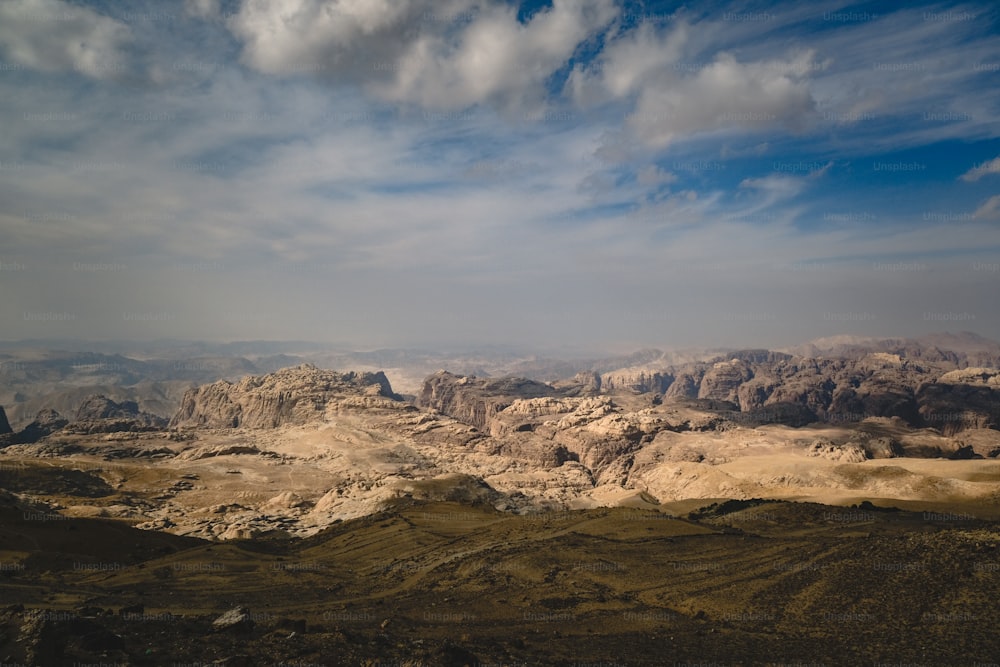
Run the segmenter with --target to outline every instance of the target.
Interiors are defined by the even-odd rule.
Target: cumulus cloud
[[[556,0],[551,9],[537,13],[525,24],[518,23],[515,8],[499,5],[483,10],[454,43],[447,39],[424,36],[413,43],[401,59],[398,73],[389,85],[376,87],[385,98],[405,102],[416,102],[425,107],[461,108],[489,100],[505,102],[538,102],[530,98],[541,96],[546,79],[569,60],[579,44],[593,35],[612,20],[616,11],[609,0]]]
[[[986,175],[1000,173],[1000,156],[991,160],[975,166],[960,177],[962,181],[970,182],[974,182]]]
[[[729,53],[722,53],[691,77],[645,87],[639,95],[634,113],[629,117],[629,124],[634,131],[653,145],[666,146],[678,138],[701,132],[733,128],[755,130],[779,127],[800,128],[814,111],[815,105],[808,86],[801,73],[803,60],[811,58],[808,54],[791,60],[754,63],[740,63]]]
[[[555,0],[551,8],[537,12],[524,22],[518,20],[516,7],[501,3],[472,0],[393,0],[321,2],[317,0],[287,0],[278,3],[250,0],[229,22],[229,28],[244,44],[243,61],[251,67],[269,74],[292,74],[313,72],[339,82],[357,82],[386,101],[417,104],[431,109],[459,109],[487,101],[514,103],[534,96],[539,103],[545,80],[571,57],[579,44],[610,23],[617,11],[611,0]]]
[[[122,49],[131,41],[131,33],[126,25],[108,17],[99,14],[88,8],[56,0],[8,0],[0,4],[0,46],[10,59],[29,68],[48,72],[73,71],[98,79],[111,78],[124,69]]]
[[[681,22],[677,27],[666,33],[658,30],[651,24],[645,24],[612,40],[605,48],[597,61],[586,65],[576,64],[566,84],[567,91],[578,104],[586,106],[607,100],[631,95],[655,77],[662,77],[676,71],[676,66],[681,60],[688,40],[689,26]]]
[[[291,74],[321,71],[334,76],[351,74],[352,78],[377,76],[383,70],[377,65],[394,63],[402,48],[400,42],[408,24],[419,24],[423,11],[432,9],[432,4],[419,0],[397,2],[378,0],[367,2],[341,0],[326,2],[319,0],[283,0],[276,2],[261,0],[249,0],[242,4],[239,12],[230,18],[228,25],[233,34],[244,42],[242,61],[256,70],[271,74]],[[442,3],[440,11],[445,13],[471,6],[461,0]]]
[[[701,60],[702,40],[695,37],[711,30],[711,26],[678,21],[670,29],[663,29],[647,23],[613,38],[595,62],[575,67],[566,84],[566,92],[578,105],[590,106],[613,100],[634,100],[634,110],[626,116],[627,126],[650,146],[663,148],[676,140],[704,132],[734,128],[751,131],[772,128],[800,128],[814,114],[815,104],[809,85],[809,75],[818,70],[814,51],[806,50],[780,58],[740,61],[731,53],[723,50]]]

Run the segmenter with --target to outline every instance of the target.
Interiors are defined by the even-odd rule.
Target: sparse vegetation
[[[67,665],[103,661],[134,665],[197,664],[456,665],[499,664],[755,664],[778,663],[859,664],[885,662],[948,664],[996,655],[996,598],[1000,593],[1000,526],[989,522],[927,522],[916,512],[885,512],[863,503],[856,510],[761,499],[713,504],[684,520],[619,507],[518,518],[483,506],[415,501],[385,513],[338,524],[308,539],[214,544],[85,519],[56,522],[24,522],[10,497],[5,503],[0,561],[24,564],[0,577],[0,591],[7,605],[0,614],[0,653],[24,664]],[[861,533],[854,521],[829,521],[830,514],[870,511]],[[749,511],[739,534],[722,529],[726,520]],[[219,617],[237,618],[228,626]]]

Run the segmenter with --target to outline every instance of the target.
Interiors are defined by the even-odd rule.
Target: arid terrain
[[[894,664],[957,665],[992,664],[997,654],[995,602],[1000,591],[1000,526],[965,513],[932,513],[771,501],[727,502],[686,514],[619,507],[516,516],[479,503],[405,501],[377,514],[336,524],[309,538],[213,542],[130,528],[120,522],[91,519],[27,520],[24,508],[4,499],[2,588],[6,605],[0,615],[0,644],[5,664],[60,665],[103,663],[137,665],[461,665]]]
[[[158,403],[85,392],[73,411],[42,407],[30,423],[1,420],[0,479],[4,517],[0,525],[0,584],[5,602],[0,630],[2,664],[412,664],[989,664],[1000,652],[993,628],[1000,582],[1000,372],[990,347],[959,351],[910,342],[884,341],[823,350],[743,351],[670,365],[648,353],[643,364],[602,372],[592,367],[555,380],[430,373],[414,394],[399,395],[383,371],[333,371],[302,363],[266,373],[187,385],[169,414],[154,411]]]
[[[0,667],[744,667],[1000,667],[1000,1],[786,2],[752,0],[0,0]]]

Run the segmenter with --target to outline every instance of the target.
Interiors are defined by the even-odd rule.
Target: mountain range
[[[1000,372],[997,353],[998,344],[965,333],[935,341],[833,339],[809,343],[807,351],[736,350],[696,360],[649,349],[628,358],[631,365],[602,371],[602,364],[574,362],[573,375],[543,382],[546,372],[489,377],[438,370],[425,377],[415,396],[396,393],[385,371],[330,371],[305,363],[278,370],[187,386],[169,415],[158,414],[139,401],[101,393],[87,394],[69,411],[44,406],[29,423],[0,434],[2,458],[34,461],[43,458],[100,467],[108,460],[127,470],[108,482],[113,492],[68,506],[81,516],[95,514],[140,520],[148,527],[215,539],[272,533],[311,534],[338,520],[371,514],[395,498],[475,499],[515,513],[636,503],[652,507],[693,498],[805,497],[824,502],[875,500],[978,502],[997,496],[992,475],[960,464],[1000,456]],[[18,370],[26,378],[65,372],[66,362],[46,357]],[[207,374],[243,369],[248,362],[238,359],[196,371]],[[116,363],[127,369],[164,364],[120,358]],[[528,368],[528,359],[501,362]],[[232,504],[232,494],[253,494]],[[71,392],[56,394],[65,404]]]

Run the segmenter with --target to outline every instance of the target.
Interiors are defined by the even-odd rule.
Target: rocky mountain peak
[[[77,409],[75,420],[81,420],[134,417],[139,414],[138,404],[134,401],[125,401],[118,403],[101,394],[95,394],[86,398]]]
[[[117,402],[102,394],[94,394],[83,400],[77,409],[74,420],[67,426],[67,430],[76,433],[109,433],[114,432],[159,430],[166,426],[167,420],[157,415],[139,410],[137,402],[129,400]]]
[[[46,408],[39,411],[33,421],[12,437],[11,443],[28,443],[35,442],[44,437],[66,426],[69,422],[56,411],[50,408]]]

